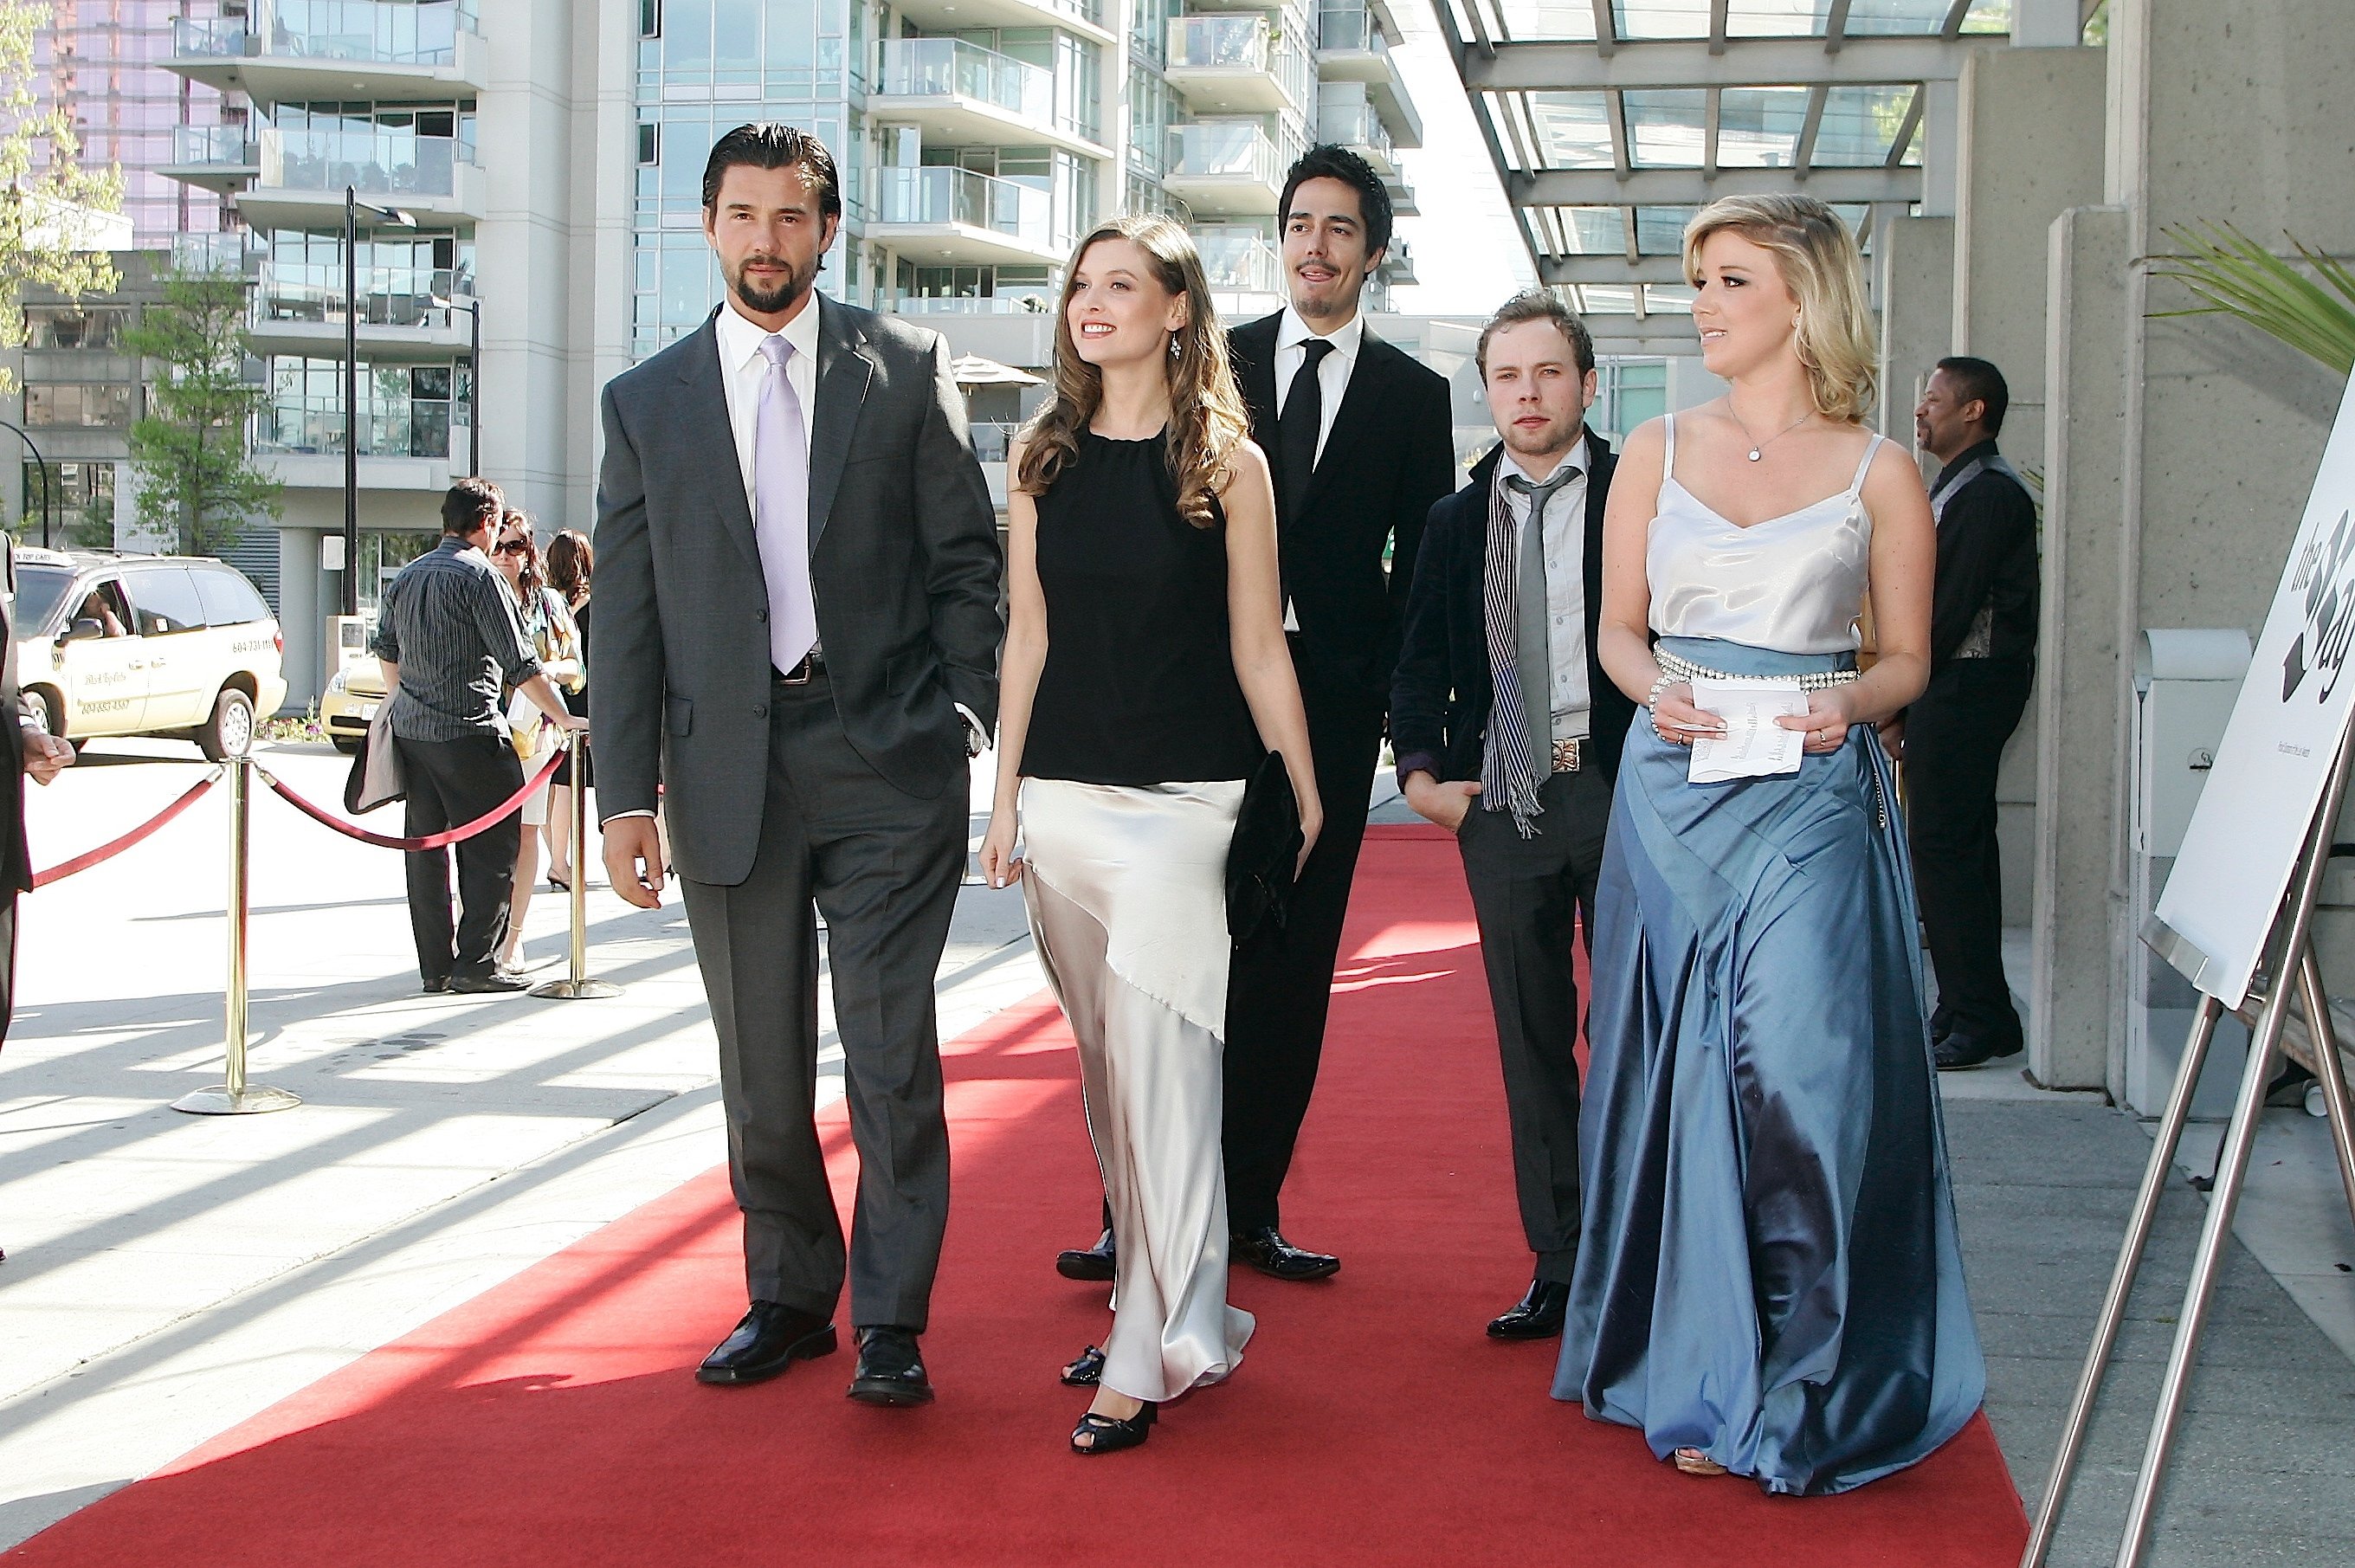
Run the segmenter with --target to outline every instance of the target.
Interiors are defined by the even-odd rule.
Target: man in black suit
[[[1281,938],[1246,944],[1232,958],[1224,1058],[1224,1160],[1234,1258],[1278,1279],[1309,1280],[1337,1273],[1338,1258],[1292,1245],[1280,1232],[1279,1197],[1317,1074],[1344,917],[1366,822],[1409,579],[1430,505],[1455,485],[1451,408],[1444,379],[1370,332],[1359,313],[1360,293],[1392,237],[1391,200],[1379,176],[1356,154],[1330,145],[1313,148],[1290,168],[1280,204],[1289,307],[1229,333],[1230,350],[1255,441],[1268,457],[1276,488],[1285,617],[1326,815],[1322,832],[1296,883]],[[1093,1247],[1063,1253],[1058,1266],[1069,1278],[1112,1278],[1110,1228]]]
[[[2032,685],[2041,589],[2034,500],[1996,444],[2008,408],[2008,387],[1998,368],[1985,359],[1954,356],[1938,361],[1915,411],[1917,441],[1944,464],[1930,494],[1938,529],[1929,685],[1900,720],[1883,728],[1904,761],[1907,821],[1923,925],[1940,993],[1931,1022],[1936,1065],[1942,1072],[1971,1068],[2021,1051],[2025,1038],[2001,964],[2002,902],[1996,791],[2003,750],[2020,719]]]
[[[859,1356],[849,1395],[878,1405],[917,1405],[934,1396],[920,1351],[947,1214],[949,1160],[933,985],[966,859],[968,759],[996,715],[1001,567],[992,508],[938,334],[823,297],[813,285],[843,210],[830,153],[795,127],[770,123],[731,130],[712,149],[704,179],[705,224],[729,296],[701,328],[611,382],[604,394],[593,680],[604,856],[615,891],[644,908],[658,902],[666,852],[653,818],[658,785],[718,1039],[733,1189],[742,1214],[750,1311],[698,1370],[708,1384],[751,1384],[837,1347],[833,1314],[847,1272]],[[814,1118],[818,1063],[816,920],[822,912],[859,1177],[847,1253]]]
[[[1423,542],[1391,701],[1392,737],[1401,788],[1412,809],[1457,834],[1489,983],[1507,1093],[1519,1210],[1536,1268],[1525,1299],[1489,1324],[1488,1334],[1505,1340],[1546,1338],[1561,1332],[1580,1232],[1578,998],[1572,975],[1574,923],[1591,945],[1593,905],[1621,746],[1636,708],[1605,674],[1594,649],[1602,592],[1604,517],[1614,454],[1582,421],[1598,387],[1592,340],[1583,324],[1553,295],[1540,291],[1510,300],[1483,329],[1477,357],[1500,442],[1474,469],[1470,485],[1433,507]]]
[[[24,826],[22,778],[27,774],[45,785],[74,760],[74,752],[66,741],[48,734],[34,709],[23,700],[18,679],[16,645],[11,625],[16,581],[13,541],[0,535],[0,1042],[5,1040],[12,1017],[16,900],[32,889],[32,868]]]

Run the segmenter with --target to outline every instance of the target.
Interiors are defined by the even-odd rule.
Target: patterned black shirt
[[[540,663],[523,633],[516,602],[489,560],[456,537],[444,536],[439,549],[405,565],[383,592],[371,653],[400,667],[400,690],[393,696],[389,721],[395,734],[406,740],[442,742],[481,733],[502,734],[501,685],[517,686],[540,671]]]

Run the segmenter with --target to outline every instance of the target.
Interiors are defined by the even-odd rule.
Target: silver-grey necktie
[[[1546,504],[1554,494],[1582,476],[1582,469],[1573,464],[1543,482],[1534,482],[1518,474],[1508,475],[1506,484],[1529,498],[1528,513],[1519,531],[1516,587],[1516,657],[1517,674],[1534,755],[1539,760],[1540,780],[1551,765],[1553,673],[1549,637],[1549,608],[1543,530]]]

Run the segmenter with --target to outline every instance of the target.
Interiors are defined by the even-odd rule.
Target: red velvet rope
[[[36,891],[112,859],[146,839],[184,812],[219,780],[221,770],[217,768],[148,822],[111,841],[49,869],[36,874],[32,884]]]
[[[485,815],[463,826],[416,837],[400,837],[378,834],[355,826],[304,799],[265,770],[256,767],[257,773],[273,793],[315,821],[348,837],[378,847],[408,852],[438,848],[483,833],[517,811],[532,793],[550,779],[566,754],[560,747],[543,767],[512,797]]]

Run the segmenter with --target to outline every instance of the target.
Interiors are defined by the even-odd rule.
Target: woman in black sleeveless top
[[[1018,480],[1009,502],[1010,627],[1002,667],[998,784],[981,864],[993,887],[1021,880],[1040,957],[1079,1044],[1087,1111],[1118,1243],[1113,1332],[1065,1370],[1065,1381],[1098,1389],[1071,1443],[1077,1453],[1103,1454],[1144,1442],[1160,1402],[1231,1374],[1253,1323],[1226,1303],[1228,1228],[1220,1151],[1221,1058],[1230,945],[1224,917],[1224,867],[1245,779],[1270,748],[1283,753],[1312,845],[1321,820],[1302,709],[1281,624],[1273,492],[1264,458],[1251,443],[1197,252],[1182,228],[1163,218],[1120,218],[1097,226],[1073,254],[1058,325],[1055,396],[1009,456]],[[1013,852],[1018,821],[1028,858]]]

